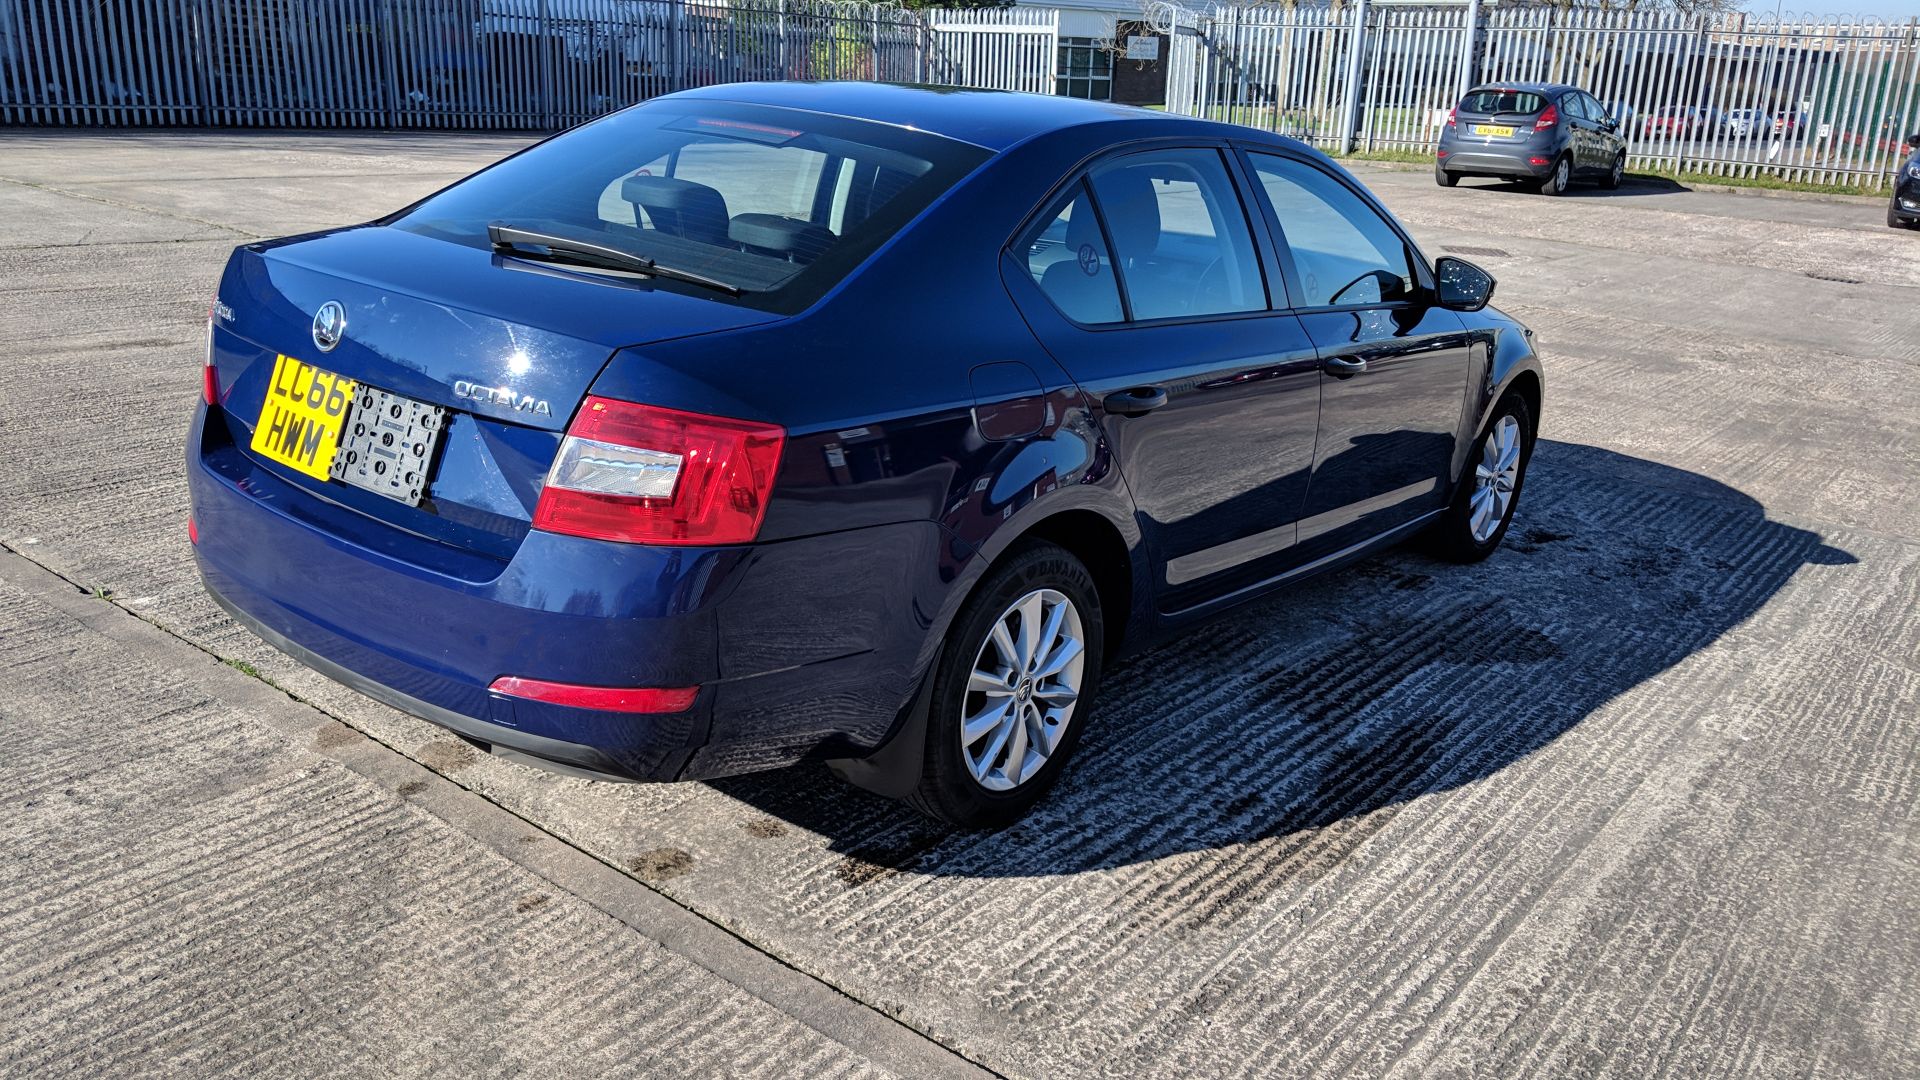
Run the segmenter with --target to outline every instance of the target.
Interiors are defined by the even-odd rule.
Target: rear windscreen
[[[608,247],[734,286],[739,296],[656,277],[654,286],[780,312],[796,312],[817,299],[988,154],[978,147],[925,133],[813,113],[716,102],[655,101],[624,111],[547,141],[431,197],[388,222],[395,227],[483,248],[490,247],[487,227],[496,223]]]
[[[1463,99],[1458,109],[1463,112],[1488,114],[1499,113],[1530,115],[1540,112],[1546,103],[1542,97],[1533,93],[1509,90],[1488,89],[1470,92]]]

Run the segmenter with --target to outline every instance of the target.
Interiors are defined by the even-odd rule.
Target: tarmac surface
[[[1363,173],[1431,254],[1461,253],[1500,278],[1496,303],[1536,329],[1549,376],[1540,444],[1508,546],[1471,569],[1398,551],[1246,608],[1113,671],[1065,782],[1027,821],[998,834],[946,833],[813,767],[707,783],[643,786],[571,780],[502,761],[299,667],[231,623],[200,591],[189,558],[181,458],[211,287],[235,243],[373,218],[525,144],[500,136],[9,132],[0,181],[0,815],[0,1074],[1283,1076],[1905,1076],[1920,1054],[1920,235],[1884,229],[1880,206],[1629,186],[1550,199],[1482,181],[1443,191],[1423,172]]]

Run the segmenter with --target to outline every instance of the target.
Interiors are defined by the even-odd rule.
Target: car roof
[[[1091,123],[1133,120],[1144,122],[1187,120],[1212,128],[1221,126],[1173,114],[1130,106],[1058,96],[1007,91],[860,82],[747,82],[709,86],[669,95],[677,99],[703,99],[780,107],[878,122],[921,130],[1000,151],[1041,134]]]

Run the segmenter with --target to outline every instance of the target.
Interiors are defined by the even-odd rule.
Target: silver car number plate
[[[331,477],[410,505],[419,505],[425,494],[432,461],[448,417],[448,410],[363,384],[355,389],[352,409],[345,418],[342,439],[331,466]]]

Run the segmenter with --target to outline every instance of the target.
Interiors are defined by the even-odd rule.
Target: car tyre
[[[1501,543],[1517,508],[1534,442],[1532,419],[1524,397],[1511,393],[1503,399],[1472,446],[1451,503],[1428,534],[1430,551],[1442,558],[1461,564],[1485,560]]]
[[[1908,220],[1899,215],[1890,203],[1887,212],[1887,224],[1890,228],[1911,230],[1920,227],[1920,222]]]
[[[1609,190],[1616,190],[1620,187],[1624,175],[1625,153],[1622,151],[1616,154],[1607,177],[1603,183],[1604,187]]]
[[[1092,576],[1079,560],[1057,544],[1034,542],[1022,546],[987,573],[954,621],[938,660],[929,705],[925,756],[920,784],[905,800],[931,819],[965,828],[997,828],[1020,818],[1048,791],[1077,743],[1088,710],[1097,692],[1104,644],[1103,615]]]
[[[1459,176],[1448,172],[1443,166],[1435,165],[1435,178],[1438,185],[1443,187],[1452,188],[1458,184]]]
[[[1568,156],[1563,155],[1555,161],[1552,171],[1541,183],[1538,190],[1542,195],[1555,196],[1563,195],[1572,184],[1572,163]]]

